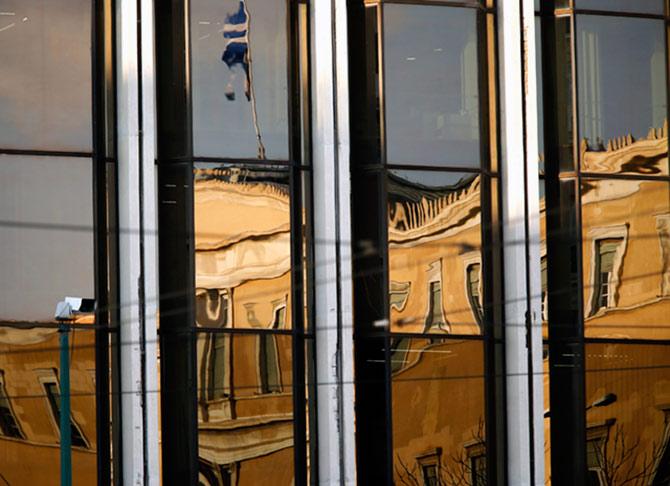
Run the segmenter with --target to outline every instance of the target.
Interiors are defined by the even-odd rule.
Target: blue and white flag
[[[223,36],[226,41],[226,45],[222,55],[222,60],[228,67],[231,71],[231,75],[225,91],[225,96],[230,100],[234,100],[235,96],[233,84],[235,77],[234,67],[237,65],[241,66],[245,74],[245,86],[244,90],[247,100],[250,100],[250,69],[249,65],[250,61],[248,36],[249,26],[249,15],[244,0],[240,0],[238,11],[233,14],[228,14],[225,19],[223,30]]]

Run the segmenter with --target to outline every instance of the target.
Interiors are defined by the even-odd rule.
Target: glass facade
[[[51,1],[0,1],[0,35],[4,48],[0,57],[4,75],[0,85],[0,263],[3,269],[0,279],[0,477],[6,484],[48,484],[70,475],[73,485],[111,484],[117,457],[118,437],[111,431],[111,416],[118,409],[112,383],[117,315],[115,277],[110,274],[115,261],[114,208],[115,177],[112,135],[107,125],[115,114],[107,94],[113,90],[110,40],[113,34],[97,27],[109,21],[111,2]],[[55,315],[57,305],[68,297],[90,299],[96,304],[82,306],[81,312],[57,323]]]
[[[495,274],[497,266],[496,233],[497,146],[494,69],[494,10],[475,3],[459,5],[367,1],[364,10],[351,12],[349,23],[363,35],[367,51],[352,55],[352,71],[367,80],[364,88],[350,96],[355,150],[352,154],[354,250],[354,284],[358,481],[373,484],[450,484],[453,480],[476,485],[498,481],[495,434],[498,425],[493,404],[485,399],[495,388],[494,372],[497,347],[502,343],[494,295],[499,289]]]
[[[545,293],[548,319],[545,404],[546,484],[663,484],[668,481],[666,389],[669,383],[665,375],[668,333],[665,317],[665,224],[669,199],[667,119],[667,13],[663,2],[609,2],[577,0],[566,11],[541,10],[544,111],[544,170],[539,173],[546,188],[541,192],[543,263],[543,303]],[[546,77],[554,69],[554,80]]]
[[[313,375],[311,285],[311,242],[309,125],[304,115],[310,111],[307,16],[307,5],[296,2],[210,1],[177,2],[171,10],[161,11],[163,25],[175,20],[184,45],[180,48],[166,47],[175,58],[159,70],[159,144],[158,149],[161,280],[161,393],[163,473],[186,484],[216,485],[259,484],[272,478],[272,484],[308,484],[315,479],[312,440],[313,395],[308,378]],[[159,46],[174,42],[174,31],[167,31],[156,39]],[[178,87],[170,81],[175,64],[184,84]]]
[[[543,465],[546,485],[661,485],[670,483],[670,324],[670,168],[668,164],[668,1],[656,0],[559,0],[534,2],[536,37],[516,42],[507,10],[497,9],[494,0],[363,0],[346,2],[346,12],[304,0],[189,0],[137,5],[138,12],[115,0],[0,0],[0,67],[0,449],[0,483],[49,484],[71,472],[73,484],[122,484],[131,473],[148,478],[160,469],[161,483],[218,486],[262,484],[299,485],[355,480],[361,484],[464,485],[515,484],[517,431],[529,424],[528,444],[544,439],[544,456],[519,459],[534,475]],[[509,86],[524,69],[524,47],[533,41],[537,52],[538,151],[510,161],[510,123],[520,123],[529,86]],[[535,195],[500,193],[522,184],[502,178],[525,159],[539,183],[539,253],[533,257],[535,221],[510,222],[510,214],[531,214]],[[513,384],[541,351],[533,338],[531,304],[541,301],[543,428],[531,373]],[[58,303],[95,302],[65,319],[54,317]],[[144,449],[131,465],[121,460],[121,443]],[[502,235],[525,248],[529,264],[503,246]],[[137,231],[137,262],[128,263],[127,234]],[[536,129],[515,126],[532,147]],[[130,328],[139,341],[116,346]],[[313,187],[318,198],[335,207],[313,207]],[[153,343],[154,316],[159,317],[157,343]],[[149,396],[161,401],[157,417]],[[132,306],[131,323],[119,321]],[[526,326],[525,339],[513,326]]]

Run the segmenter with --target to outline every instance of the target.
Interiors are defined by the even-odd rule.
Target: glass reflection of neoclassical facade
[[[161,322],[162,428],[164,473],[178,481],[209,486],[259,484],[271,477],[273,485],[306,484],[314,474],[312,424],[313,390],[307,382],[312,373],[311,284],[307,263],[310,257],[309,166],[308,137],[304,122],[308,107],[306,5],[291,1],[185,1],[162,13],[189,21],[183,32],[187,52],[169,51],[176,58],[159,73],[159,115],[175,108],[174,96],[186,95],[176,107],[177,115],[159,128],[158,158],[161,200],[160,261],[176,263],[161,270]],[[175,64],[185,83],[177,88],[171,81]]]
[[[536,484],[607,486],[657,486],[670,484],[670,177],[668,161],[668,34],[670,6],[666,0],[332,0],[187,0],[127,2],[119,0],[0,0],[0,403],[0,484],[57,484],[72,465],[72,484],[163,484],[212,486],[346,484],[414,486]],[[95,300],[93,308],[57,321],[56,307],[67,298]],[[537,93],[527,71],[538,64]],[[533,126],[537,94],[539,129]]]
[[[545,467],[547,484],[666,484],[670,478],[670,457],[668,453],[668,403],[670,376],[667,369],[668,337],[667,307],[668,237],[667,222],[670,212],[670,182],[668,178],[667,7],[662,1],[633,2],[576,0],[569,5],[543,5],[540,11],[544,73],[544,157],[542,208],[543,295],[547,304],[545,340],[549,350],[546,362]],[[546,75],[554,68],[557,77],[551,81]],[[564,468],[564,463],[573,463],[575,468]]]
[[[502,471],[496,471],[495,405],[485,398],[495,389],[495,357],[501,337],[493,296],[498,288],[494,242],[497,199],[496,133],[490,128],[495,118],[495,71],[491,56],[494,48],[494,8],[475,2],[450,3],[370,2],[350,12],[350,24],[368,48],[351,55],[353,75],[367,81],[352,96],[352,131],[361,135],[351,159],[353,186],[355,339],[357,387],[358,481],[371,484],[494,484]]]

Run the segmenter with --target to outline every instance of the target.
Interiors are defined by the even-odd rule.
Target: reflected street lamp
[[[590,404],[585,408],[585,412],[593,408],[605,407],[610,405],[616,402],[618,398],[616,394],[612,393],[607,393],[607,394],[597,399]],[[551,418],[551,413],[550,409],[546,409],[544,413],[544,418]]]
[[[59,335],[60,364],[59,368],[60,396],[60,415],[59,419],[60,439],[60,454],[61,486],[72,486],[72,469],[71,450],[72,446],[71,429],[70,380],[69,345],[69,335],[70,329],[67,323],[73,321],[77,313],[85,313],[94,311],[95,300],[89,299],[66,297],[64,301],[58,303],[54,317],[59,323],[58,329]]]

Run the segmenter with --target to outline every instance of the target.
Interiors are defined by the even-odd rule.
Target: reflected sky
[[[609,140],[631,134],[635,140],[645,138],[652,128],[661,128],[667,116],[665,58],[665,42],[664,21],[658,20],[581,15],[576,21],[580,131],[580,138],[588,140],[591,150],[606,149]]]
[[[387,163],[426,165],[452,165],[464,167],[478,167],[480,163],[479,130],[479,94],[476,13],[475,9],[432,6],[418,6],[386,4],[384,8],[384,82],[387,158]]]
[[[75,158],[13,156],[3,155],[0,159],[0,253],[0,266],[3,270],[0,279],[0,320],[52,321],[57,304],[67,296],[94,298],[94,253],[92,175],[92,163],[90,159]]]
[[[91,2],[84,0],[52,0],[39,2],[26,0],[1,0],[0,5],[0,64],[2,71],[0,78],[0,148],[78,151],[90,151],[92,135],[91,120],[91,61],[90,48]]]
[[[193,0],[191,4],[191,36],[194,152],[197,156],[258,158],[258,146],[254,121],[254,103],[245,96],[245,74],[240,63],[230,68],[221,60],[228,41],[223,36],[227,16],[237,13],[241,3],[235,0]],[[257,124],[268,159],[288,159],[288,112],[286,14],[286,2],[275,0],[245,0],[249,20],[247,37],[251,62],[251,84],[257,117]],[[232,93],[235,99],[228,99]]]

